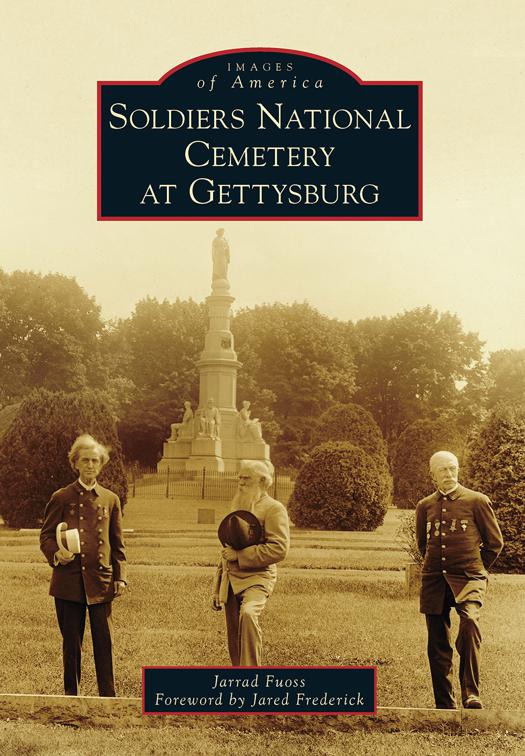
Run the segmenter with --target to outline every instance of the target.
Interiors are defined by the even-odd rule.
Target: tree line
[[[324,315],[306,303],[273,303],[237,311],[232,324],[236,350],[243,365],[238,378],[238,401],[250,399],[254,413],[262,419],[265,439],[271,444],[274,465],[301,470],[289,508],[297,524],[305,527],[372,529],[382,522],[388,503],[410,509],[431,489],[427,463],[431,453],[444,448],[456,453],[463,469],[463,482],[488,494],[496,508],[507,544],[499,567],[520,572],[525,569],[525,538],[521,525],[525,511],[525,350],[500,350],[485,356],[478,334],[465,332],[458,317],[423,306],[394,316],[345,322]],[[62,466],[70,437],[87,430],[97,433],[116,451],[114,485],[125,496],[123,461],[153,464],[158,460],[171,423],[181,420],[183,401],[197,405],[199,377],[195,365],[203,348],[207,319],[206,306],[191,300],[159,301],[149,296],[137,303],[129,318],[104,322],[98,304],[72,279],[57,274],[0,273],[0,446],[5,463],[0,488],[5,520],[15,524],[38,520],[41,484],[38,474],[28,479],[27,472],[38,459],[51,491],[68,472],[54,467],[58,456]]]
[[[232,326],[237,354],[243,365],[238,378],[238,401],[251,400],[253,413],[262,419],[265,438],[272,446],[272,458],[277,465],[297,467],[304,462],[312,445],[321,414],[335,404],[356,403],[369,411],[381,430],[392,462],[400,437],[417,421],[440,421],[467,440],[497,403],[522,402],[525,391],[525,350],[501,350],[485,356],[479,335],[465,331],[457,315],[439,312],[427,305],[390,317],[370,318],[351,323],[327,317],[306,303],[273,303],[237,311]],[[183,401],[198,402],[198,373],[195,366],[202,350],[207,323],[206,305],[190,300],[159,301],[149,296],[137,303],[130,317],[104,322],[98,304],[73,279],[60,275],[0,271],[0,406],[16,404],[35,388],[73,392],[88,388],[103,392],[114,414],[126,460],[153,465],[159,457],[171,423],[181,420]]]

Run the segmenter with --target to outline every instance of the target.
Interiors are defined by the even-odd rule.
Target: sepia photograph
[[[525,656],[525,317],[523,91],[525,11],[517,0],[332,2],[204,3],[197,8],[177,2],[25,0],[3,7],[4,104],[0,121],[3,198],[0,208],[0,574],[2,629],[0,672],[0,752],[7,754],[320,754],[521,754],[525,748]]]

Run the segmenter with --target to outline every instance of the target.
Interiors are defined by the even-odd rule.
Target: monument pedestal
[[[186,469],[186,461],[191,454],[192,442],[193,438],[185,438],[183,439],[169,440],[163,443],[163,455],[162,459],[157,465],[158,472],[165,472],[168,468],[171,470],[181,471]]]
[[[270,446],[263,441],[251,442],[236,441],[236,457],[241,459],[270,461]]]
[[[222,447],[223,456],[226,471],[237,471],[241,460],[261,460],[266,462],[271,469],[273,469],[270,460],[270,446],[263,441],[253,442],[245,442],[232,438],[223,440]]]
[[[191,453],[185,464],[185,469],[196,471],[205,468],[210,471],[224,472],[224,461],[222,457],[222,445],[220,439],[214,439],[207,437],[196,437],[191,444]]]

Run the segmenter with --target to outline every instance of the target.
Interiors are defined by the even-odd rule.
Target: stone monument
[[[250,401],[244,400],[239,411],[237,407],[237,372],[242,367],[234,350],[234,340],[230,328],[231,306],[235,299],[231,296],[227,270],[231,259],[229,245],[221,227],[212,243],[212,261],[213,265],[211,293],[206,299],[208,314],[208,327],[204,339],[204,348],[196,365],[199,372],[199,403],[195,413],[189,401],[184,402],[184,415],[181,423],[172,423],[171,436],[164,444],[162,460],[158,464],[159,472],[168,468],[173,471],[194,470],[237,471],[241,460],[246,459],[265,460],[271,467],[269,446],[263,439],[261,421],[251,418]]]

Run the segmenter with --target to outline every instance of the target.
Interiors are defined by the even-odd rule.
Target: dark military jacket
[[[420,501],[416,509],[416,534],[419,550],[424,558],[420,599],[420,611],[426,614],[440,614],[443,610],[447,583],[453,592],[457,604],[466,601],[477,601],[482,605],[487,583],[488,569],[495,560],[503,547],[502,535],[488,497],[483,494],[458,485],[454,491],[446,496],[438,491]]]
[[[53,569],[49,593],[55,597],[80,603],[97,604],[111,601],[114,596],[114,581],[121,580],[126,582],[126,557],[122,534],[122,513],[118,495],[98,484],[89,492],[77,481],[54,493],[45,509],[44,522],[40,536],[40,547]],[[66,522],[69,529],[78,527],[82,551],[68,564],[54,566],[54,556],[58,548],[56,537],[56,527],[61,522]]]

